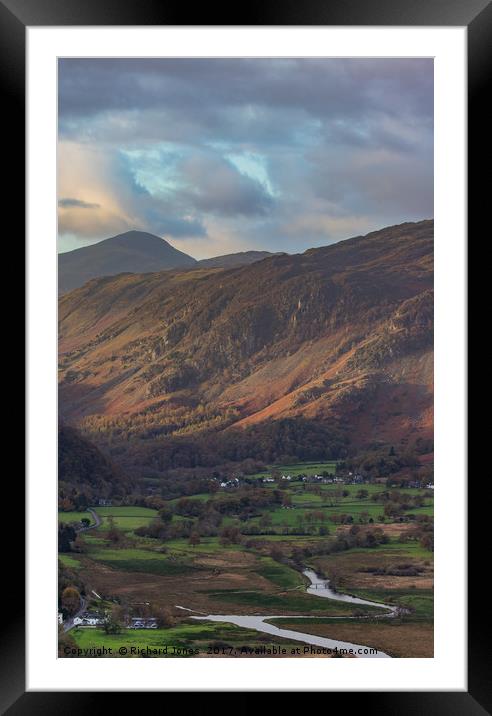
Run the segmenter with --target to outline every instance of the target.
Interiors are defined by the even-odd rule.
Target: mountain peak
[[[138,242],[142,241],[157,242],[163,242],[168,245],[171,245],[165,239],[154,234],[141,230],[133,229],[116,235],[104,241],[119,242]]]
[[[179,268],[190,268],[196,264],[196,259],[176,249],[164,239],[148,232],[136,230],[131,230],[94,244],[59,255],[58,259],[59,271],[59,292],[63,293],[81,286],[92,278],[115,275],[123,272],[144,273]]]

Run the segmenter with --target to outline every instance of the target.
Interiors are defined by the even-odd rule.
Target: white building
[[[130,621],[128,628],[133,629],[158,629],[157,620],[155,617],[133,617]]]
[[[105,620],[105,616],[95,612],[84,612],[74,618],[73,622],[75,626],[98,626],[104,624]]]

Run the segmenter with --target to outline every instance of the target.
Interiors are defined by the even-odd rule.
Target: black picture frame
[[[9,214],[15,217],[16,240],[20,241],[25,210],[25,198],[21,189],[25,182],[25,79],[26,28],[35,26],[162,25],[236,25],[441,26],[466,26],[468,38],[468,161],[469,173],[468,208],[468,234],[473,235],[486,226],[485,215],[489,204],[485,195],[489,182],[481,178],[490,120],[485,108],[487,80],[492,74],[492,5],[489,0],[335,0],[323,3],[318,0],[285,0],[281,3],[270,0],[253,0],[236,13],[229,7],[205,5],[194,7],[192,13],[187,5],[153,0],[0,0],[0,46],[3,52],[0,67],[1,96],[5,102],[2,114],[4,134],[15,159],[10,163],[12,188],[9,194]],[[468,692],[439,692],[329,693],[329,708],[354,708],[386,714],[478,715],[489,713],[492,706],[492,674],[489,643],[485,636],[487,622],[480,610],[469,610]],[[25,692],[25,614],[7,592],[0,658],[0,711],[15,716],[23,714],[94,713],[105,712],[115,694],[83,692]],[[476,548],[484,543],[487,502],[470,494],[469,513],[474,512],[469,527],[469,543]],[[24,579],[22,532],[16,530],[17,559],[9,569],[16,594],[21,594]],[[482,586],[475,570],[469,570],[469,604],[479,604]],[[200,694],[200,710],[207,707],[214,694]],[[131,708],[134,696],[125,692],[126,707]],[[245,694],[240,707],[247,708],[252,694]],[[19,505],[22,499],[17,492],[15,499]],[[17,521],[22,517],[20,508],[16,514]]]

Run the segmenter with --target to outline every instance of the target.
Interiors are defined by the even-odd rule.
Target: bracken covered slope
[[[432,436],[433,414],[433,222],[406,223],[298,255],[276,255],[250,265],[232,269],[196,268],[192,271],[125,275],[94,280],[62,297],[59,304],[60,372],[60,411],[64,421],[77,426],[103,446],[119,444],[118,450],[129,451],[134,440],[155,446],[177,436],[192,436],[208,431],[215,432],[293,418],[337,423],[355,445],[390,442],[409,443]]]

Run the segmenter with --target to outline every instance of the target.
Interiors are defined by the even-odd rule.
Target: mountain
[[[198,266],[205,268],[232,268],[243,265],[248,265],[272,256],[280,254],[263,251],[252,251],[247,251],[204,259],[198,261]]]
[[[326,455],[322,447],[334,442],[362,446],[393,444],[404,447],[433,436],[433,221],[403,224],[296,255],[279,254],[248,265],[230,269],[202,268],[120,276],[94,280],[62,297],[59,302],[60,415],[119,461],[141,474],[177,467],[213,464],[213,460],[276,459],[279,453],[305,458]]]
[[[129,231],[92,245],[58,255],[58,273],[59,293],[65,293],[84,284],[89,280],[98,277],[115,275],[124,272],[137,272],[141,273],[171,269],[193,267],[196,263],[195,259],[174,248],[164,239],[149,233],[138,231]]]

